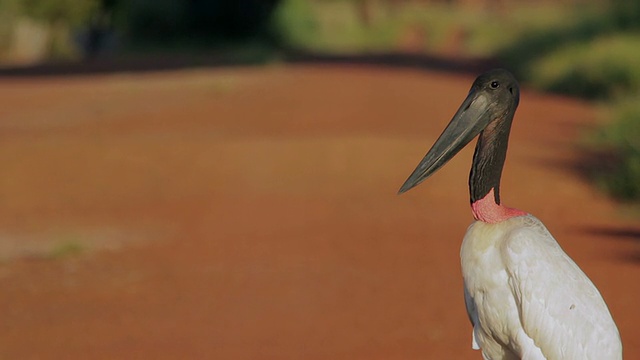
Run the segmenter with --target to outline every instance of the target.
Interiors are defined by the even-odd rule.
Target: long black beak
[[[444,131],[413,172],[401,187],[398,193],[401,194],[416,186],[426,179],[438,170],[452,158],[487,126],[492,119],[491,112],[491,107],[492,103],[487,93],[483,91],[477,91],[472,89]]]

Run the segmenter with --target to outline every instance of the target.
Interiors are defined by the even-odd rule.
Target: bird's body
[[[523,359],[528,360],[559,360],[582,359],[615,360],[622,359],[622,346],[617,328],[600,293],[584,273],[562,249],[541,221],[526,212],[501,205],[499,193],[501,175],[505,160],[510,129],[519,100],[519,86],[508,71],[497,69],[483,74],[476,79],[468,95],[445,130],[401,188],[400,193],[407,191],[431,176],[475,137],[479,135],[474,155],[469,181],[472,212],[476,221],[469,227],[462,244],[461,257],[465,302],[473,328],[472,344],[475,349],[481,349],[485,360]]]
[[[485,359],[528,359],[532,360],[553,359],[620,359],[622,351],[618,331],[600,294],[594,285],[573,261],[569,258],[543,224],[537,218],[525,214],[494,224],[477,221],[470,226],[464,238],[461,250],[461,260],[467,310],[473,326],[473,344],[476,349],[482,349]]]

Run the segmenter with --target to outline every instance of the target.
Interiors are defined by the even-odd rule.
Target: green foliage
[[[517,43],[524,34],[555,26],[562,23],[571,10],[561,5],[535,4],[522,4],[502,12],[491,9],[481,9],[431,4],[426,5],[416,5],[406,8],[407,17],[422,25],[428,35],[426,51],[437,53],[448,47],[457,34],[463,39],[460,55],[469,56],[494,57],[499,50],[508,45]]]
[[[318,25],[315,12],[313,10],[309,1],[303,0],[283,0],[279,6],[275,10],[270,23],[270,29],[277,42],[285,47],[302,48],[304,49],[309,48],[317,41],[318,31]]]
[[[115,28],[131,46],[149,46],[158,47],[167,46],[173,49],[179,47],[183,42],[187,47],[204,49],[221,45],[225,46],[231,43],[239,44],[243,42],[260,40],[268,44],[269,34],[269,23],[277,3],[276,1],[253,0],[131,0],[121,2],[117,8],[113,9]]]
[[[451,52],[452,48],[458,55],[477,56],[492,56],[500,49],[515,42],[524,33],[563,23],[570,14],[572,9],[557,5],[521,5],[503,13],[488,9],[469,8],[444,4],[421,2],[394,2],[382,0],[339,0],[327,1],[283,0],[278,7],[272,22],[272,30],[281,43],[288,47],[301,48],[319,51],[349,53],[359,53],[373,51],[395,51],[399,49],[434,53]]]
[[[15,21],[19,13],[20,6],[20,2],[17,0],[0,0],[0,54],[7,50],[11,47],[12,43],[11,43],[13,35],[13,28],[15,24]]]
[[[99,5],[99,0],[22,0],[17,2],[22,15],[38,20],[51,23],[62,22],[72,26],[82,25],[87,22],[92,13]],[[16,1],[14,0],[6,0],[9,1]]]
[[[636,31],[640,29],[640,2],[631,0],[613,0],[610,7],[607,10],[604,15],[605,19],[608,19],[613,28],[619,31]]]
[[[618,102],[614,107],[613,121],[603,127],[597,132],[594,147],[607,155],[604,161],[593,169],[592,175],[603,188],[615,197],[624,200],[640,201],[640,95]]]
[[[618,35],[608,35],[596,38],[589,42],[570,43],[530,63],[529,75],[531,84],[539,88],[589,98],[612,98],[640,90],[640,35],[632,34],[622,34]]]
[[[17,27],[26,21],[36,24],[46,32],[48,39],[45,52],[48,57],[55,58],[72,58],[78,54],[77,44],[72,40],[72,30],[79,27],[86,26],[100,4],[100,0],[0,0],[0,58],[10,52],[13,47],[17,46],[12,42],[16,41],[14,35]],[[29,43],[29,39],[21,38],[22,42]]]
[[[183,33],[186,25],[187,2],[174,0],[130,0],[123,4],[117,13],[122,17],[118,20],[123,28],[121,30],[133,38],[138,39],[155,39],[159,41],[166,41],[173,37]]]
[[[640,37],[636,34],[640,27],[640,3],[618,0],[610,4],[574,8],[572,16],[549,26],[523,32],[519,37],[496,52],[496,56],[522,80],[542,89],[590,98],[611,98],[625,92],[640,90],[640,71],[637,66],[640,59]]]

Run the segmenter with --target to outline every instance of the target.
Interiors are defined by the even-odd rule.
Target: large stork
[[[552,359],[556,360],[583,359],[601,360],[622,359],[622,346],[618,330],[600,293],[586,275],[562,249],[540,220],[523,211],[503,206],[499,195],[501,175],[506,156],[508,140],[512,121],[519,102],[519,87],[513,75],[506,70],[496,69],[480,75],[473,84],[468,95],[444,131],[398,192],[403,193],[419,184],[438,170],[479,134],[469,179],[471,209],[475,220],[467,230],[461,249],[461,260],[466,308],[473,326],[471,347],[482,350],[483,359]]]

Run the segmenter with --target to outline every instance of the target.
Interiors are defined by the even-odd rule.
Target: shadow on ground
[[[17,66],[0,68],[0,77],[61,76],[75,76],[118,73],[123,72],[151,72],[170,71],[194,68],[207,68],[258,65],[262,65],[276,60],[294,64],[341,64],[375,66],[432,70],[460,73],[479,73],[500,65],[497,61],[489,59],[462,59],[442,57],[433,55],[402,53],[385,53],[358,55],[339,55],[292,51],[283,51],[272,53],[260,52],[256,54],[240,55],[231,53],[217,52],[198,54],[180,54],[140,55],[125,57],[98,58],[88,61],[57,63],[49,63],[26,66]]]
[[[613,240],[634,244],[637,246],[631,251],[624,251],[617,254],[617,257],[621,260],[633,263],[640,263],[640,227],[613,227],[595,226],[593,227],[587,227],[579,230],[579,232],[589,236],[594,236],[600,239]]]
[[[611,238],[615,238],[624,241],[629,241],[640,242],[640,228],[618,228],[596,227],[585,229],[585,232],[592,235],[603,236]]]

